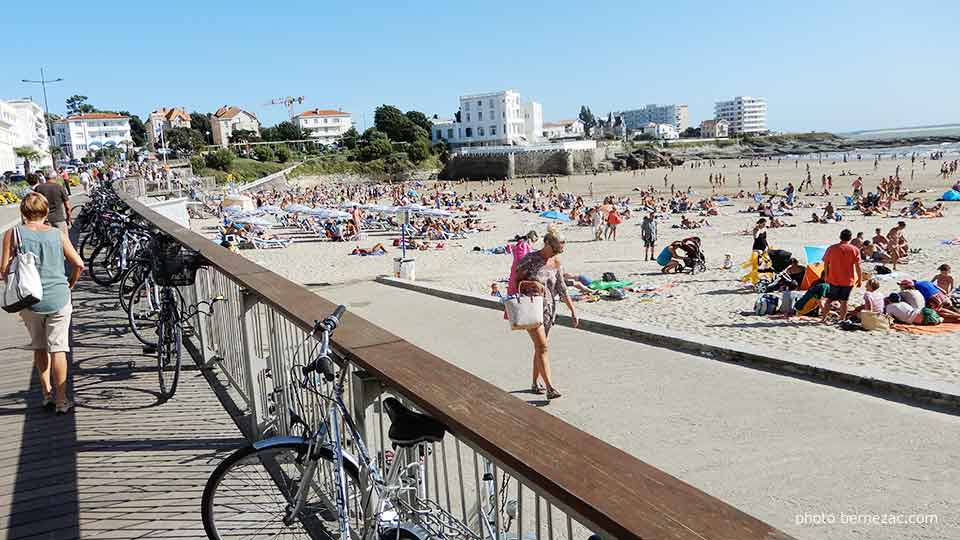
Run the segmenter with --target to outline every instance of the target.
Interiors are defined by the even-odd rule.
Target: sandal
[[[556,399],[562,397],[562,395],[559,391],[554,388],[552,388],[547,391],[546,396],[547,399],[550,400]]]
[[[543,386],[541,386],[538,382],[537,384],[533,384],[531,387],[531,393],[539,395],[546,393],[546,391]]]
[[[51,408],[55,405],[55,401],[51,394],[44,393],[43,396],[42,407],[45,409]]]
[[[63,404],[56,404],[56,414],[60,415],[69,413],[73,408],[74,404],[71,400],[67,399]]]

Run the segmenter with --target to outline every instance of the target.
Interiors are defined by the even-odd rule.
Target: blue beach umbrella
[[[828,247],[829,246],[804,246],[805,255],[807,260],[807,264],[813,264],[822,261],[824,255]]]

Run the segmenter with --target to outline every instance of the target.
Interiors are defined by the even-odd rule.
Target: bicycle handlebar
[[[303,374],[307,375],[318,370],[324,377],[327,381],[332,381],[335,376],[334,365],[329,356],[329,349],[328,342],[329,336],[333,334],[337,327],[340,319],[346,311],[346,306],[340,304],[332,314],[321,321],[317,321],[311,335],[315,334],[322,329],[323,333],[323,343],[325,348],[317,358],[303,368]]]

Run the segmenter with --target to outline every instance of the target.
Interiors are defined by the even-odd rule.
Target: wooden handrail
[[[533,406],[348,311],[333,339],[333,349],[448,426],[452,433],[486,453],[557,506],[605,537],[621,539],[721,540],[790,540],[787,534]],[[180,243],[202,254],[214,267],[307,332],[315,321],[333,311],[335,304],[249,260],[160,215],[129,196],[123,198],[134,211]]]

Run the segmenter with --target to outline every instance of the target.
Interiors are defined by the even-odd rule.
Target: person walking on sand
[[[656,260],[655,246],[657,235],[657,225],[654,212],[650,212],[648,215],[644,216],[641,226],[642,239],[644,244],[645,252],[645,261],[652,260]]]
[[[860,262],[861,260],[860,251],[850,243],[854,234],[848,229],[843,229],[840,234],[840,242],[829,247],[823,257],[823,278],[829,286],[829,292],[822,302],[820,310],[821,314],[821,323],[826,323],[829,315],[833,312],[833,302],[839,303],[839,320],[845,320],[848,312],[848,300],[853,289],[861,286],[862,279]]]
[[[55,407],[57,414],[65,414],[71,411],[73,404],[67,397],[67,354],[69,350],[69,334],[72,311],[71,292],[85,265],[65,232],[45,224],[49,211],[47,199],[39,192],[31,192],[23,199],[20,206],[21,224],[7,231],[3,237],[0,258],[0,278],[7,279],[11,263],[17,251],[30,252],[37,257],[42,291],[41,300],[19,312],[30,336],[30,347],[34,352],[34,366],[38,373],[43,395],[43,408]],[[64,259],[72,266],[69,278],[64,274]]]
[[[548,337],[556,316],[556,299],[558,295],[570,311],[573,327],[577,327],[579,323],[573,303],[567,293],[560,262],[557,256],[565,251],[565,239],[557,232],[548,232],[544,237],[544,246],[539,250],[530,253],[523,258],[517,268],[517,273],[510,284],[520,292],[530,292],[520,287],[521,283],[526,287],[532,284],[522,282],[535,282],[543,296],[543,324],[537,328],[527,330],[534,346],[532,382],[531,391],[536,394],[546,393],[547,400],[557,399],[562,395],[553,382],[549,360]],[[540,385],[541,378],[546,388]]]
[[[617,226],[623,221],[615,205],[611,205],[610,211],[607,214],[606,220],[605,239],[608,240],[616,241]]]

